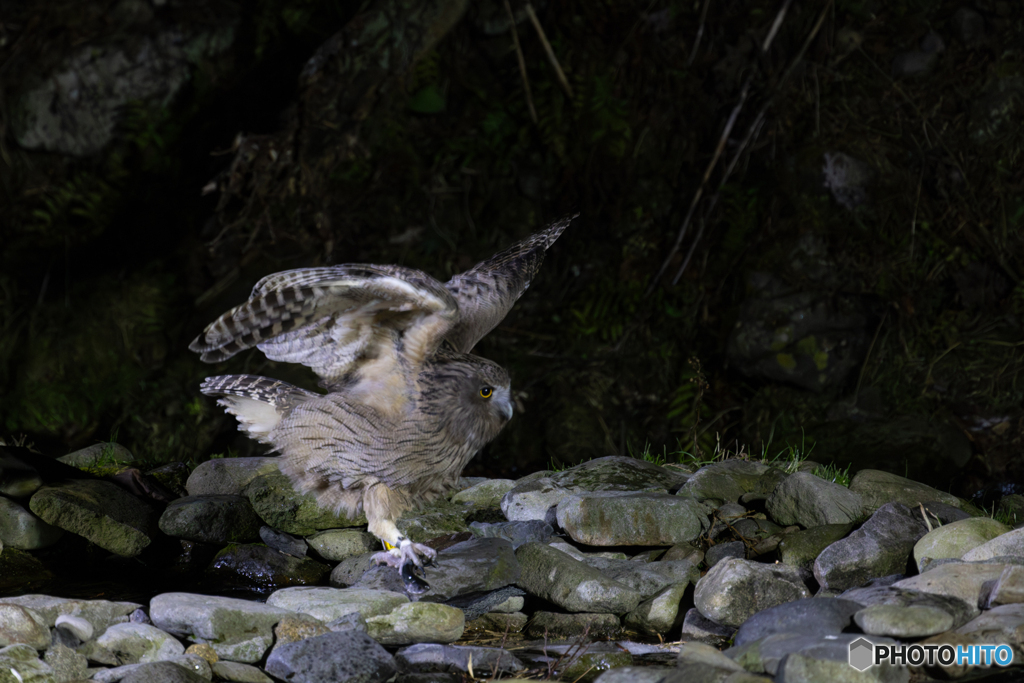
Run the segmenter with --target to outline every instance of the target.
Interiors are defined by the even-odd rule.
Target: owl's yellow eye
[[[493,390],[491,387],[486,386],[481,388],[479,393],[482,398],[488,399],[492,396]]]

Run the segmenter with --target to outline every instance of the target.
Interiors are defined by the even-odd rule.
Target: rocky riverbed
[[[902,681],[974,677],[1002,670],[968,663],[872,666],[860,671],[849,664],[851,644],[1006,644],[1024,665],[1024,531],[992,519],[957,497],[886,472],[862,469],[846,488],[815,475],[813,462],[783,468],[744,459],[726,459],[695,470],[611,455],[561,472],[538,472],[518,480],[466,479],[460,491],[400,521],[404,534],[439,549],[436,565],[427,569],[428,592],[410,596],[393,568],[371,566],[370,555],[380,549],[361,519],[338,519],[291,489],[271,457],[205,461],[180,482],[156,472],[167,489],[183,494],[161,507],[107,478],[44,483],[29,471],[0,490],[0,585],[13,596],[0,599],[0,681],[319,681],[457,681],[500,677],[615,682]],[[82,536],[111,557],[138,557],[128,571],[155,572],[159,545],[204,564],[202,590],[160,592],[146,601],[67,598],[16,590],[39,579],[45,549]],[[85,466],[100,453],[66,455],[70,464]],[[1013,496],[1004,499],[1003,519],[1012,519]],[[225,597],[234,589],[266,600]],[[132,456],[115,452],[127,465]]]

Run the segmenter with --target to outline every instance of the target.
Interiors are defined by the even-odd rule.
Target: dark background
[[[1024,146],[1024,18],[1016,2],[627,0],[537,1],[536,17],[567,80],[563,86],[521,1],[511,3],[529,85],[529,102],[503,1],[412,0],[364,3],[269,0],[250,2],[0,2],[0,431],[8,443],[29,443],[54,457],[100,441],[117,440],[150,465],[259,452],[197,387],[205,375],[249,371],[315,387],[307,369],[274,364],[254,350],[217,366],[205,366],[186,348],[207,322],[244,299],[260,276],[288,268],[348,262],[403,263],[445,279],[571,211],[582,214],[549,252],[539,276],[504,323],[475,349],[511,369],[519,410],[510,426],[471,464],[466,474],[508,477],[615,453],[667,458],[809,454],[816,461],[891,469],[967,496],[986,482],[1019,480],[1022,425]],[[88,150],[73,146],[92,134],[94,111],[112,112],[113,128]],[[125,60],[116,70],[94,66],[119,53]],[[70,74],[79,74],[78,89],[57,87]]]

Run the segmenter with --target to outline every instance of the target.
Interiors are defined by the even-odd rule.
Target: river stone
[[[511,542],[514,549],[527,542],[547,543],[555,533],[552,525],[541,520],[530,520],[528,521],[500,522],[492,523],[473,522],[469,524],[469,531],[475,536],[483,538],[503,538]]]
[[[700,570],[688,561],[668,561],[646,562],[623,560],[592,558],[586,563],[606,577],[636,590],[640,595],[641,600],[647,600],[667,586],[677,583],[696,583],[700,577]]]
[[[326,623],[334,621],[348,614],[359,613],[365,618],[388,614],[397,606],[410,602],[406,594],[384,591],[349,588],[343,589],[315,586],[302,586],[281,589],[274,592],[267,598],[266,605],[310,615]]]
[[[33,550],[47,547],[58,541],[64,532],[60,529],[47,523],[12,500],[0,496],[0,551],[3,546],[24,550]]]
[[[453,545],[439,552],[434,561],[434,566],[429,569],[429,589],[419,597],[421,601],[440,602],[465,594],[492,591],[515,583],[519,580],[521,569],[511,543],[503,538],[476,538]]]
[[[746,545],[741,541],[731,541],[733,542],[720,543],[710,547],[705,555],[704,559],[708,568],[712,567],[720,561],[730,557],[744,559],[746,556]]]
[[[507,519],[515,521],[542,520],[551,523],[554,519],[551,509],[567,496],[574,493],[601,491],[647,491],[667,493],[679,487],[689,475],[629,457],[619,456],[608,456],[583,463],[567,470],[538,477],[528,477],[518,480],[515,487],[502,497],[501,508]]]
[[[0,674],[2,683],[49,683],[54,680],[54,673],[50,666],[38,657],[35,648],[25,644],[19,643],[0,648]],[[6,675],[9,671],[12,675]]]
[[[319,506],[313,494],[301,494],[295,490],[288,478],[277,470],[254,477],[244,488],[242,494],[247,497],[255,512],[268,525],[283,532],[305,536],[324,529],[359,526],[367,524],[364,514],[350,519],[345,513],[337,513]]]
[[[227,681],[234,683],[274,683],[272,679],[255,666],[235,662],[221,661],[217,661],[211,664],[212,673],[217,679]]]
[[[543,611],[537,611],[531,617],[526,627],[526,636],[530,638],[558,640],[579,638],[585,634],[587,638],[599,639],[613,637],[620,629],[620,619],[613,614],[597,613],[577,613],[571,614]]]
[[[797,524],[805,528],[811,528],[829,524],[845,524],[855,522],[862,518],[863,500],[860,495],[844,487],[806,472],[798,472],[789,476],[777,486],[766,502],[766,509],[771,518],[779,524],[787,526]]]
[[[850,491],[859,493],[862,497],[867,515],[888,503],[901,503],[909,507],[916,507],[920,504],[927,504],[933,500],[960,509],[962,505],[960,499],[953,495],[895,474],[873,469],[863,469],[856,473],[850,483]]]
[[[212,671],[210,665],[200,656],[187,654],[174,657],[158,662],[131,664],[96,671],[91,680],[97,683],[116,683],[122,681],[132,681],[136,683],[206,683],[212,679]]]
[[[162,661],[185,653],[185,648],[177,639],[156,627],[150,625],[130,623],[112,625],[94,641],[87,643],[79,650],[91,660],[111,666]]]
[[[558,550],[536,543],[526,543],[515,552],[522,569],[518,585],[532,595],[542,598],[570,612],[593,612],[623,614],[636,608],[641,599],[640,593],[630,587],[606,577],[600,572]]]
[[[381,542],[370,533],[352,529],[334,529],[318,532],[306,538],[307,544],[323,558],[330,561],[338,562],[350,557],[376,551],[381,550]]]
[[[35,594],[28,594],[14,597],[0,598],[0,604],[14,604],[28,608],[43,618],[47,627],[51,628],[57,625],[59,619],[63,614],[84,618],[91,626],[94,633],[101,633],[113,624],[128,622],[131,613],[142,606],[138,603],[128,602],[115,602],[104,600],[83,600],[64,598]]]
[[[927,637],[950,630],[954,625],[954,617],[947,612],[936,607],[922,605],[918,606],[909,606],[878,604],[859,610],[854,616],[854,620],[863,632],[870,635],[889,636],[902,639]]]
[[[856,602],[865,607],[880,605],[892,605],[902,607],[925,607],[942,611],[949,615],[953,622],[951,628],[957,627],[966,623],[981,613],[977,605],[972,605],[956,597],[929,593],[891,586],[876,586],[856,588],[843,592],[840,597]]]
[[[98,443],[57,458],[62,463],[82,469],[90,469],[107,468],[119,465],[125,465],[134,463],[135,459],[132,453],[121,444],[112,443]]]
[[[736,503],[745,493],[757,491],[760,477],[771,469],[767,464],[739,459],[729,459],[702,467],[692,475],[679,491],[680,496],[685,493],[699,500],[715,500]]]
[[[710,527],[706,509],[693,498],[652,493],[592,492],[568,496],[558,503],[556,516],[558,524],[577,542],[595,546],[652,545],[672,545],[693,540]]]
[[[82,536],[104,549],[118,555],[129,557],[137,555],[150,544],[156,531],[152,511],[145,503],[110,482],[99,480],[70,480],[54,485],[45,486],[35,493],[30,500],[30,509],[47,523]]]
[[[493,507],[499,507],[503,496],[516,486],[516,481],[509,479],[488,479],[456,493],[451,498],[451,502],[459,504],[471,504],[478,508]]]
[[[416,512],[408,513],[397,520],[396,525],[400,532],[413,541],[419,543],[425,543],[437,537],[466,532],[469,530],[466,519],[473,511],[472,507],[462,504],[453,503],[441,497]]]
[[[262,475],[279,472],[279,457],[240,457],[238,458],[217,458],[200,463],[191,473],[185,485],[187,491],[190,496],[209,495],[242,495],[245,488],[250,482]]]
[[[998,580],[1006,565],[1000,564],[981,564],[947,563],[930,568],[922,574],[904,579],[894,583],[892,587],[914,590],[957,598],[972,606],[977,606],[981,598],[984,585],[988,582]]]
[[[400,671],[424,674],[447,673],[467,674],[471,671],[478,675],[485,673],[494,677],[497,673],[512,674],[525,670],[523,663],[510,652],[500,648],[473,646],[445,645],[429,643],[419,643],[404,648],[395,653],[395,659]]]
[[[49,646],[43,657],[45,663],[52,668],[54,680],[62,682],[84,680],[88,678],[88,659],[83,655],[78,653],[73,649],[57,642]]]
[[[1012,565],[1006,565],[990,593],[986,608],[1006,604],[1024,603],[1024,567]]]
[[[259,661],[273,641],[273,626],[285,617],[294,616],[294,612],[243,599],[185,593],[164,593],[154,597],[150,604],[150,617],[156,627],[175,635],[185,637],[192,641],[211,644],[221,659],[250,663]]]
[[[607,566],[602,560],[629,560],[629,557],[624,553],[616,551],[590,551],[588,546],[585,550],[566,542],[555,541],[547,544],[549,547],[557,549],[586,564],[595,568],[601,569]]]
[[[776,674],[776,680],[792,683],[818,683],[824,681],[839,683],[857,683],[873,681],[880,683],[907,683],[910,679],[909,667],[886,664],[871,667],[862,672],[857,671],[849,665],[850,644],[860,638],[876,644],[882,643],[893,644],[892,640],[876,636],[867,637],[857,633],[842,633],[803,647],[780,659]]]
[[[58,630],[71,636],[79,642],[83,643],[91,640],[96,632],[92,624],[87,620],[78,616],[67,614],[61,614],[57,616],[54,626]]]
[[[500,634],[521,632],[528,622],[529,618],[524,612],[500,613],[493,612],[486,613],[466,623],[466,632],[483,631]]]
[[[956,629],[955,633],[974,636],[978,641],[986,643],[1006,643],[1019,648],[1021,630],[1024,630],[1024,604],[1011,604],[994,607],[982,613],[971,621]]]
[[[642,602],[625,616],[624,622],[626,626],[638,631],[653,635],[664,634],[671,630],[680,626],[684,618],[683,601],[690,583],[684,582],[667,586],[650,598]]]
[[[597,678],[593,679],[593,683],[662,683],[667,680],[667,676],[672,675],[677,671],[673,668],[650,666],[622,666],[604,670]]]
[[[877,510],[860,528],[824,549],[815,560],[813,569],[815,577],[822,588],[833,590],[842,590],[863,585],[871,579],[904,571],[915,543],[927,533],[927,528],[919,515],[901,503],[888,503]]]
[[[33,610],[29,608],[14,604],[0,604],[0,647],[4,647],[18,643],[29,645],[38,650],[44,650],[50,645],[50,633],[44,618]]]
[[[371,683],[387,681],[395,676],[397,669],[394,659],[385,649],[366,634],[356,631],[345,631],[332,633],[284,645],[274,650],[267,660],[265,670],[276,679],[298,683],[317,683],[329,681],[357,681]]]
[[[462,636],[465,626],[464,613],[458,608],[436,603],[405,603],[397,607],[389,614],[367,618],[367,633],[376,641],[385,645],[405,645],[424,642],[449,643],[456,641]]]
[[[189,496],[179,498],[168,505],[159,519],[159,529],[169,536],[197,542],[214,543],[241,543],[257,540],[262,522],[244,496],[215,495]]]
[[[1011,556],[1018,557],[1024,557],[1024,529],[1015,529],[1006,532],[964,553],[961,558],[965,561],[981,561],[999,557]],[[988,518],[975,518],[979,520]]]
[[[720,648],[727,644],[736,632],[736,628],[717,623],[704,617],[697,608],[691,608],[685,614],[681,631],[681,640],[702,642]]]
[[[854,614],[861,610],[862,606],[854,601],[836,598],[805,598],[774,606],[754,614],[744,622],[737,631],[733,642],[736,647],[779,633],[792,633],[808,635],[830,635],[843,632],[851,623]]]
[[[259,591],[288,586],[317,584],[330,572],[329,566],[308,558],[294,558],[262,545],[254,544],[239,544],[227,546],[215,555],[206,570],[207,578],[225,586]]]
[[[743,559],[729,558],[711,568],[697,583],[694,595],[695,604],[703,616],[721,624],[738,627],[756,613],[783,603],[812,596],[804,583],[806,574],[799,569],[780,565],[768,565]]]
[[[779,543],[778,547],[781,563],[812,570],[814,561],[823,550],[833,543],[847,536],[853,529],[853,524],[829,524],[800,531],[786,535]]]
[[[925,534],[914,546],[913,555],[919,571],[923,568],[925,559],[960,558],[968,552],[1009,531],[1009,527],[993,519],[985,517],[973,517],[941,526]],[[995,553],[986,557],[976,559],[985,559],[1002,553]]]

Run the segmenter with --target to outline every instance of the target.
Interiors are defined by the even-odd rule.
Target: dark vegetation
[[[885,425],[942,425],[969,441],[971,461],[939,478],[964,496],[990,480],[1021,480],[1024,275],[1024,15],[1015,2],[641,0],[554,0],[536,5],[538,18],[567,81],[562,85],[530,20],[516,23],[529,83],[528,100],[503,2],[475,2],[440,42],[409,54],[408,65],[381,76],[360,52],[350,69],[331,61],[313,80],[299,74],[311,56],[357,14],[355,3],[290,0],[193,4],[172,2],[139,19],[131,2],[5,2],[0,39],[0,235],[0,432],[54,455],[113,438],[153,465],[256,452],[197,385],[207,374],[246,371],[313,386],[306,368],[277,365],[254,350],[217,367],[203,366],[186,346],[208,321],[244,298],[257,278],[281,269],[344,262],[404,263],[445,279],[571,210],[582,214],[551,251],[539,277],[506,321],[476,349],[511,369],[521,410],[506,430],[469,468],[467,475],[513,476],[613,453],[715,453],[716,446],[756,453],[802,443],[824,462],[836,456],[847,425],[869,422],[880,447],[898,440]],[[19,92],[76,44],[143,32],[155,21],[214,26],[238,19],[229,51],[196,65],[188,84],[171,103],[133,102],[122,109],[114,143],[83,158],[21,149],[9,132]],[[813,390],[747,370],[729,352],[729,337],[767,272],[775,289],[857,302],[861,345],[852,368]],[[839,153],[864,162],[869,180],[843,195],[824,187],[823,157]],[[922,73],[894,76],[894,64],[935,31],[945,45]],[[826,365],[829,352],[812,336],[778,352],[782,366],[801,353]],[[981,36],[963,36],[957,16],[966,7],[985,19]],[[390,15],[398,35],[406,9]]]

